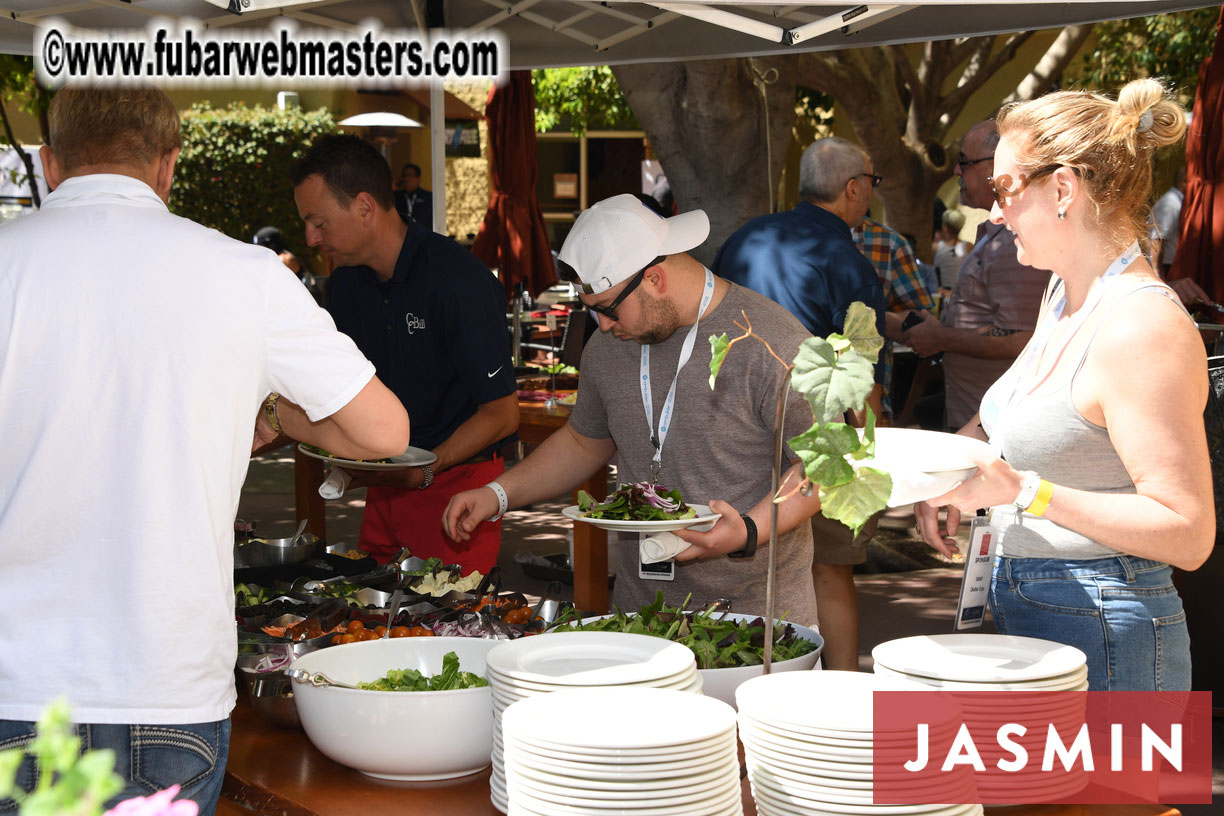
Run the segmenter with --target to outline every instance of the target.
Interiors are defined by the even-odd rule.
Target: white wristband
[[[1018,509],[1023,510],[1031,505],[1037,494],[1040,487],[1040,477],[1036,472],[1030,471],[1025,471],[1020,474],[1023,479],[1021,488],[1016,498],[1012,503]]]
[[[497,521],[507,512],[508,506],[508,502],[507,495],[504,489],[496,480],[487,484],[486,487],[490,488],[496,495],[498,500],[499,508],[496,514],[487,520],[491,521]]]

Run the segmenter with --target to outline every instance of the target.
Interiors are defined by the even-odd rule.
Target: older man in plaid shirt
[[[901,326],[905,313],[914,310],[933,310],[934,299],[923,277],[909,242],[897,232],[868,216],[851,231],[856,244],[874,267],[881,282],[888,311],[885,316],[887,337],[891,340],[900,340],[903,333]],[[886,343],[883,352],[884,370],[885,408],[889,407],[893,358],[891,344]]]

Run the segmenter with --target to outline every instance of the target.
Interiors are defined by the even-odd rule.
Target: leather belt
[[[497,452],[478,455],[463,461],[458,464],[465,465],[476,464],[489,462],[499,458],[503,458],[502,453],[498,450]]]

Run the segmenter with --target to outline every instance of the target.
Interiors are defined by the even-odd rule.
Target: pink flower
[[[198,816],[198,803],[188,799],[173,801],[174,797],[180,790],[179,784],[147,797],[137,797],[120,802],[116,807],[106,812],[103,816]]]

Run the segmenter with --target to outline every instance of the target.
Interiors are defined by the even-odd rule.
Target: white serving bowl
[[[735,691],[744,682],[754,677],[761,676],[765,673],[762,665],[697,670],[703,681],[703,695],[716,698],[736,708]],[[790,623],[797,637],[808,640],[816,644],[816,648],[811,652],[796,658],[772,663],[771,673],[812,670],[816,665],[823,648],[823,639],[817,630],[794,623]],[[726,620],[750,621],[763,616],[759,615],[727,613]]]
[[[494,723],[491,687],[433,692],[388,692],[357,690],[294,683],[294,697],[303,729],[317,748],[329,758],[370,776],[388,779],[416,781],[452,778],[477,772],[490,764]],[[416,669],[427,675],[439,674],[445,653],[454,651],[459,658],[461,670],[486,676],[486,654],[502,641],[459,637],[421,637],[384,639],[342,645],[307,654],[294,662],[294,668],[323,673],[336,682],[352,684],[375,681],[392,669]]]
[[[762,665],[729,668],[697,669],[702,681],[702,693],[706,696],[713,697],[735,707],[735,690],[746,680],[763,675],[764,670]],[[815,643],[816,647],[812,652],[793,659],[772,663],[771,672],[802,671],[814,669],[823,648],[823,639],[817,630],[787,621],[797,636]],[[738,621],[751,621],[764,616],[750,614],[726,613],[724,619]],[[580,622],[585,623],[610,617],[611,615],[586,617]]]

